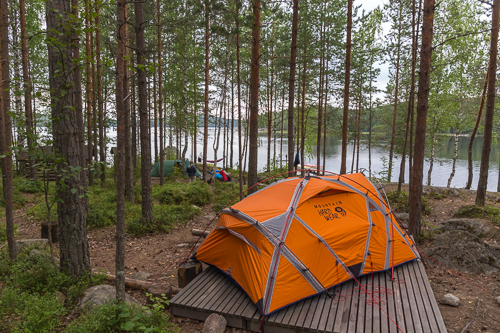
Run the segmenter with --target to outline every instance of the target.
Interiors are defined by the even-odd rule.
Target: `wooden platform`
[[[399,330],[391,320],[354,281],[348,281],[331,290],[334,299],[325,294],[306,299],[274,313],[267,317],[264,322],[264,333],[299,332],[377,332],[381,333],[390,332],[441,333],[447,331],[422,263],[418,260],[400,266],[395,269],[395,282],[391,281],[390,272],[378,273],[360,278],[360,282],[372,297],[377,297],[381,308],[397,323]],[[204,321],[213,311],[222,315],[227,319],[228,326],[254,331],[258,330],[261,318],[260,314],[251,300],[243,291],[228,280],[224,275],[214,268],[209,268],[202,273],[170,301],[170,310],[173,315],[195,319]]]

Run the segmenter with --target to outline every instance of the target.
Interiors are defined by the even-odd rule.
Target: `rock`
[[[63,293],[59,291],[55,291],[55,295],[58,303],[62,304],[63,306],[66,298],[66,297]]]
[[[499,198],[498,197],[497,195],[493,193],[489,193],[487,192],[485,196],[487,200],[494,201],[495,201]]]
[[[396,213],[397,218],[402,222],[408,221],[409,219],[409,215],[410,214],[402,212],[404,213]]]
[[[460,302],[459,298],[458,298],[452,294],[447,294],[443,296],[439,301],[441,304],[450,305],[456,307],[458,307],[460,303]]]
[[[25,249],[30,248],[44,248],[49,245],[48,244],[48,239],[22,239],[16,241],[17,252],[20,253],[24,251]]]
[[[440,224],[436,230],[438,232],[443,232],[448,231],[459,230],[467,232],[479,238],[491,237],[496,238],[499,231],[483,221],[474,219],[461,218],[457,218],[448,220]]]
[[[151,274],[146,272],[140,271],[139,272],[135,272],[128,276],[128,278],[145,281],[151,276]]]
[[[105,303],[113,301],[116,297],[116,289],[114,286],[106,285],[97,285],[86,290],[86,291],[80,303],[80,308],[92,308],[96,306],[104,305]],[[129,304],[133,305],[142,306],[139,302],[129,295],[125,293],[125,302]]]
[[[450,190],[449,188],[449,194],[455,197],[461,196],[459,195],[461,194],[459,190],[455,188],[451,188]]]
[[[499,304],[500,304],[500,297],[499,295],[496,299]]]
[[[177,244],[176,247],[181,248],[186,248],[190,247],[190,244],[188,243],[179,243],[181,244]]]
[[[203,327],[203,333],[224,333],[227,324],[227,320],[222,316],[215,313],[212,313],[206,320]]]

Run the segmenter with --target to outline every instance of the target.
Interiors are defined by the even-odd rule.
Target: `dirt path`
[[[446,293],[452,293],[461,299],[460,307],[452,307],[444,305],[439,306],[447,328],[450,333],[458,333],[475,315],[477,300],[481,298],[481,306],[475,321],[466,332],[500,332],[500,307],[495,298],[475,286],[471,282],[486,290],[492,291],[496,288],[495,297],[500,295],[500,273],[489,275],[479,274],[473,275],[469,274],[463,275],[469,282],[444,269],[436,267],[428,267],[427,273],[437,300]],[[177,274],[176,265],[169,269],[164,269],[186,256],[198,238],[191,235],[190,229],[203,229],[216,214],[207,206],[200,215],[186,225],[178,227],[168,234],[150,235],[140,238],[126,236],[126,275],[130,276],[139,271],[150,273],[154,276],[160,274],[155,281],[168,283],[177,286]],[[109,273],[114,274],[115,243],[114,226],[90,231],[88,235],[92,268],[97,268]],[[461,195],[457,197],[449,197],[438,199],[429,199],[429,203],[432,208],[432,214],[423,217],[425,229],[451,218],[458,208],[464,205],[474,203],[475,191],[461,191]],[[17,238],[39,238],[40,232],[38,224],[27,219],[26,213],[27,207],[16,211],[16,223],[18,227],[18,233]],[[180,318],[172,318],[180,327],[181,332],[192,333],[201,331],[203,323],[198,321]],[[145,297],[142,292],[128,291],[140,301],[145,302]],[[496,203],[496,194],[490,194],[488,204],[500,207],[500,203]],[[428,240],[419,245],[423,252],[431,244]],[[227,328],[226,332],[245,332],[247,331]],[[394,189],[394,185],[386,185],[384,190],[389,191]]]

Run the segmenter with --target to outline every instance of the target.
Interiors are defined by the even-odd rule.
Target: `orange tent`
[[[222,210],[218,223],[197,251],[196,259],[219,268],[237,283],[250,297],[262,314],[267,315],[290,304],[325,291],[344,281],[374,272],[386,270],[419,257],[412,239],[401,229],[378,191],[362,173],[347,175],[321,176],[307,176],[303,178],[289,178],[270,185],[229,208]]]

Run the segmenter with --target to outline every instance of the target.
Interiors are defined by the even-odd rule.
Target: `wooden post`
[[[52,222],[51,225],[52,242],[56,243],[57,241],[58,243],[58,225],[56,221],[56,223]],[[42,222],[41,225],[41,238],[44,239],[48,239],[48,223],[46,222]]]
[[[195,261],[191,261],[183,264],[178,268],[178,286],[179,288],[183,288],[191,282],[198,275],[202,272],[202,266],[201,262]]]

